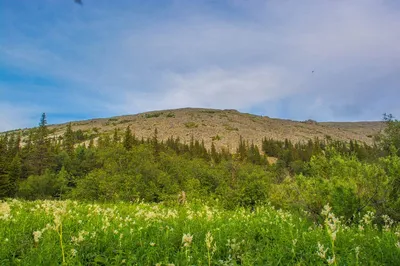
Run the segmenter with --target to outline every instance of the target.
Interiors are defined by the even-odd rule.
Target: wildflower
[[[71,251],[71,256],[74,257],[76,256],[77,252],[77,250],[75,249],[71,249],[70,253]]]
[[[211,246],[213,241],[213,237],[209,231],[206,235],[205,243],[206,242],[207,249],[211,249]]]
[[[7,220],[11,217],[10,216],[11,209],[8,203],[6,202],[1,202],[0,205],[0,220]]]
[[[33,232],[34,242],[37,243],[38,243],[40,238],[41,238],[42,234],[42,232],[40,231],[35,231]]]
[[[326,216],[330,213],[331,209],[331,207],[329,205],[329,203],[325,205],[321,213],[322,215]]]
[[[78,237],[72,236],[71,238],[71,242],[76,245],[79,245],[79,243],[83,242],[85,238],[84,237],[88,235],[89,235],[89,233],[83,230],[79,232]]]
[[[193,239],[193,235],[188,234],[184,234],[182,238],[182,242],[184,246],[185,247],[189,247],[191,244]]]
[[[361,225],[358,226],[358,227],[360,231],[364,231],[364,227]]]
[[[150,246],[154,247],[156,245],[153,241],[152,243],[151,241]]]
[[[336,260],[335,261],[335,257],[334,255],[331,259],[330,256],[327,260],[327,261],[329,265],[334,264]]]
[[[393,225],[394,221],[387,215],[382,215],[382,217],[384,221],[385,225],[383,227],[385,231],[390,231],[390,227]]]
[[[324,245],[323,245],[318,242],[318,246],[317,255],[322,258],[325,258],[326,257],[326,253],[328,250],[328,248],[324,249]]]

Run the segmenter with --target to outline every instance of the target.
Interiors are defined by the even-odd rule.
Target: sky
[[[319,121],[361,121],[382,120],[382,113],[392,113],[396,118],[400,116],[400,3],[396,0],[159,0],[82,0],[83,5],[76,4],[73,0],[0,0],[0,131],[36,126],[44,111],[50,124],[85,119],[130,114],[163,109],[193,107],[232,109],[265,116],[297,120],[313,119]]]

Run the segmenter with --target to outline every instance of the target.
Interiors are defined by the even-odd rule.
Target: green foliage
[[[388,153],[389,153],[392,148],[396,150],[398,156],[399,154],[400,156],[400,121],[396,119],[390,114],[384,114],[384,121],[386,125],[386,126],[382,134],[378,137],[378,141],[383,149]]]
[[[46,117],[43,113],[39,127],[30,131],[22,146],[19,133],[0,135],[0,198],[13,197],[28,199],[69,199],[104,202],[143,202],[136,205],[119,205],[119,214],[135,212],[136,233],[125,231],[121,237],[98,227],[112,222],[112,230],[123,231],[123,227],[117,227],[117,220],[90,220],[83,228],[77,228],[77,217],[86,216],[91,205],[85,205],[66,223],[67,237],[71,238],[83,230],[94,230],[101,235],[99,239],[82,245],[72,245],[68,240],[63,244],[79,253],[65,257],[71,264],[120,263],[124,260],[145,265],[172,262],[182,265],[190,264],[257,265],[280,264],[322,265],[329,262],[317,256],[318,241],[329,247],[329,257],[335,256],[338,264],[349,265],[360,264],[393,264],[398,256],[397,238],[386,229],[400,220],[400,159],[396,142],[396,121],[391,122],[379,145],[370,146],[354,141],[346,143],[327,138],[323,140],[316,139],[303,143],[293,143],[288,140],[280,141],[263,138],[261,148],[240,137],[236,153],[232,154],[225,149],[217,150],[213,142],[209,151],[203,141],[192,138],[188,144],[181,142],[179,138],[170,137],[165,142],[159,139],[157,128],[150,139],[137,140],[128,125],[121,139],[117,129],[112,136],[101,134],[95,144],[92,138],[88,147],[80,142],[87,136],[69,126],[61,139],[52,138],[46,126]],[[34,220],[41,224],[32,224],[28,238],[25,223],[22,231],[3,229],[18,225],[19,220],[0,227],[0,233],[11,240],[12,254],[8,250],[0,249],[0,264],[46,264],[47,260],[62,262],[58,254],[48,253],[57,242],[50,233],[47,244],[32,243],[32,232],[44,227],[50,220],[41,214]],[[321,215],[321,211],[327,203],[347,227],[337,234],[338,240],[333,239],[327,216]],[[182,234],[196,232],[204,246],[193,245],[193,250],[182,246]],[[203,241],[210,229],[220,247],[213,254]],[[166,218],[138,218],[146,212],[150,217],[165,206],[171,206],[165,212]],[[204,203],[221,208],[218,212],[207,211],[196,216],[197,211],[205,208]],[[168,226],[184,230],[161,235],[159,228]],[[265,155],[277,158],[277,163],[269,165]],[[326,229],[313,225],[324,221]],[[287,210],[302,215],[298,217],[281,210]],[[178,212],[174,218],[168,216],[169,211]],[[368,219],[376,223],[376,228],[366,223]],[[187,201],[191,207],[177,206]],[[24,202],[13,206],[18,207],[31,204]],[[29,216],[26,209],[19,212]],[[222,139],[217,134],[213,141]],[[24,243],[18,249],[15,243]],[[4,222],[0,212],[0,225]],[[276,212],[271,206],[282,209]],[[356,256],[354,250],[361,247]],[[110,246],[120,248],[108,250]],[[78,208],[76,203],[71,208]]]
[[[374,221],[375,213],[357,217],[357,224],[346,226],[345,221],[339,218],[326,205],[322,211],[324,217],[320,222],[312,223],[305,214],[300,215],[276,209],[268,204],[263,204],[251,209],[237,207],[233,210],[226,210],[196,201],[180,205],[149,204],[135,201],[130,203],[119,202],[115,204],[81,203],[73,201],[26,201],[12,200],[0,203],[0,233],[3,244],[0,250],[1,265],[194,265],[386,265],[397,265],[400,252],[397,234],[400,228],[386,217],[385,229],[381,230]]]
[[[280,141],[263,138],[261,149],[255,144],[240,138],[235,155],[222,148],[218,152],[213,142],[210,149],[206,148],[204,142],[192,138],[188,144],[182,142],[177,138],[170,137],[165,142],[159,140],[157,128],[150,139],[137,140],[128,126],[122,135],[115,129],[113,136],[106,134],[100,135],[96,144],[91,140],[88,147],[79,143],[76,131],[69,125],[61,141],[50,137],[46,128],[46,120],[43,114],[39,128],[31,131],[23,146],[19,135],[13,134],[0,136],[0,197],[16,196],[30,199],[43,198],[68,198],[105,201],[129,201],[139,198],[147,202],[174,202],[177,194],[184,191],[188,197],[196,198],[211,202],[218,201],[221,206],[230,209],[240,206],[253,207],[268,201],[281,208],[295,210],[301,209],[312,213],[315,219],[319,219],[319,211],[326,203],[330,204],[335,212],[351,222],[356,214],[372,210],[382,214],[387,214],[399,221],[400,205],[399,193],[400,185],[400,164],[397,152],[393,145],[387,156],[379,157],[382,151],[378,146],[370,147],[355,141],[347,143],[336,141],[331,138],[310,140],[304,143],[293,143],[288,140]],[[277,157],[277,162],[269,166],[266,155]],[[214,140],[221,139],[217,135]]]
[[[198,126],[199,125],[194,122],[187,122],[183,124],[186,126],[184,127],[189,128],[197,128]]]
[[[29,176],[28,179],[21,182],[17,196],[22,198],[31,200],[36,199],[45,199],[58,198],[60,194],[63,185],[63,181],[59,178],[53,173],[47,171],[42,175],[37,175]]]
[[[145,119],[146,118],[155,118],[160,116],[163,115],[163,112],[154,112],[156,113],[152,113],[144,114]]]

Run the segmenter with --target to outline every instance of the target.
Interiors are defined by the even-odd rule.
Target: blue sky
[[[1,0],[0,6],[0,131],[37,125],[41,112],[46,112],[50,123],[127,114],[170,108],[193,107],[225,108],[274,117],[299,120],[342,121],[380,120],[384,112],[391,113],[396,117],[400,117],[400,3],[396,0],[211,0],[207,1],[167,0],[83,0],[83,7],[71,0]]]

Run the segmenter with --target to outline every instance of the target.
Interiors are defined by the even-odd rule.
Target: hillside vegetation
[[[5,265],[21,262],[32,265],[47,263],[47,255],[59,263],[110,264],[147,265],[175,263],[179,265],[197,264],[222,265],[330,264],[383,264],[390,265],[399,260],[400,240],[398,225],[400,218],[400,122],[389,115],[384,117],[384,131],[377,135],[373,144],[355,140],[346,141],[328,136],[296,142],[290,139],[277,140],[267,136],[261,137],[260,143],[238,136],[234,150],[215,146],[223,137],[218,135],[211,139],[210,147],[192,134],[187,142],[177,137],[160,138],[159,128],[155,128],[148,138],[141,137],[127,124],[124,129],[111,131],[74,129],[71,123],[58,133],[56,127],[49,127],[44,113],[38,127],[25,132],[16,131],[0,136],[0,198],[5,199],[0,205],[1,241],[14,243],[0,252],[0,261]],[[199,127],[187,120],[185,127],[195,131]],[[173,232],[159,230],[159,228],[174,228]],[[214,219],[204,218],[202,213],[210,214]],[[50,253],[57,245],[59,253]],[[90,236],[93,240],[81,245]],[[24,243],[20,249],[15,243]],[[213,249],[213,242],[220,248]]]

